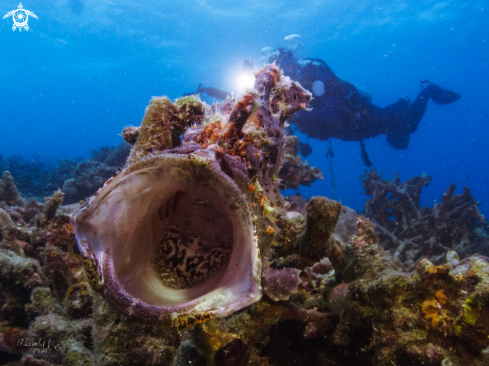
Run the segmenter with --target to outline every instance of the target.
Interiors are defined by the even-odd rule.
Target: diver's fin
[[[406,134],[400,135],[387,135],[387,142],[395,149],[407,149],[409,144],[410,136],[407,132]]]
[[[421,88],[426,91],[428,97],[432,99],[435,103],[441,105],[453,103],[457,101],[461,98],[461,95],[455,92],[444,89],[440,87],[433,83],[432,83],[425,79],[425,80],[421,81]]]

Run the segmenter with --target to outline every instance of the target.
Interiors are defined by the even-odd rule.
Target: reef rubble
[[[436,264],[445,263],[448,255],[458,261],[473,254],[489,255],[489,233],[487,220],[478,209],[479,204],[472,196],[468,188],[464,187],[462,194],[454,194],[456,186],[452,183],[441,198],[441,203],[434,204],[433,208],[420,206],[421,189],[429,184],[431,177],[427,176],[420,176],[412,178],[405,182],[401,182],[397,173],[392,181],[381,179],[382,175],[374,169],[361,177],[365,194],[372,197],[366,200],[364,215],[374,223],[381,246],[392,255],[393,259],[401,261],[406,269],[412,269],[417,261],[421,258],[426,258]]]
[[[153,98],[140,127],[127,128],[122,135],[133,146],[126,167],[112,178],[87,202],[63,205],[67,192],[57,191],[42,204],[32,200],[19,206],[12,200],[0,202],[0,363],[8,365],[197,365],[206,366],[263,365],[489,365],[489,258],[473,252],[486,249],[483,244],[473,246],[484,220],[468,190],[455,196],[451,187],[438,206],[429,210],[419,208],[419,194],[429,178],[420,176],[406,183],[382,181],[375,171],[363,182],[373,201],[367,201],[365,216],[322,196],[306,200],[298,195],[284,199],[280,193],[280,174],[285,143],[284,122],[294,111],[305,108],[310,97],[299,85],[287,81],[273,65],[258,70],[256,87],[240,97],[209,107],[194,96],[172,102],[167,98]],[[412,255],[409,248],[397,255],[398,241],[414,240],[407,229],[418,226],[422,218],[429,218],[431,236],[446,248],[461,251],[458,259],[441,250],[433,254],[425,249]],[[205,269],[198,275],[186,271],[181,260],[167,255],[181,249],[202,256],[195,262],[207,269],[206,258],[220,259],[214,272]],[[156,271],[172,295],[166,304],[151,296],[144,280],[137,282],[131,278],[150,275]],[[196,287],[208,292],[211,301],[201,301],[202,307],[182,306]],[[204,247],[212,240],[220,250],[218,255],[192,246],[200,240]],[[374,200],[385,201],[393,195],[384,211],[377,211]],[[391,215],[407,225],[396,232]],[[227,271],[242,271],[250,276],[239,280]],[[172,308],[173,313],[155,311],[155,307]],[[110,231],[112,226],[128,235]],[[140,287],[126,287],[132,281]]]

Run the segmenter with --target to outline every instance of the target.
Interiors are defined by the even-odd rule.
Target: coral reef
[[[21,197],[18,190],[16,185],[15,185],[13,177],[9,171],[4,171],[3,174],[2,179],[0,179],[0,201],[4,201],[10,206],[14,205],[19,206],[23,206],[25,203]]]
[[[173,103],[167,98],[152,98],[125,169],[109,180],[74,218],[79,249],[97,272],[104,296],[118,311],[137,320],[170,324],[196,322],[227,315],[259,300],[261,296],[260,276],[261,260],[258,247],[265,253],[269,237],[273,236],[274,206],[282,205],[280,194],[274,182],[279,166],[284,137],[283,128],[285,120],[293,113],[307,105],[310,94],[286,77],[274,66],[267,66],[258,72],[254,90],[249,91],[237,101],[227,100],[208,109],[196,96],[184,97]],[[287,298],[286,293],[294,293],[289,287],[284,293],[275,292],[279,298]],[[258,227],[267,223],[265,230]]]
[[[376,230],[383,248],[390,251],[395,259],[402,261],[407,268],[412,268],[418,259],[425,257],[437,265],[444,262],[449,251],[455,251],[461,259],[476,253],[489,256],[489,236],[487,220],[480,212],[478,208],[478,203],[472,196],[467,186],[461,195],[454,195],[455,187],[452,183],[441,199],[441,203],[435,204],[432,209],[427,207],[420,207],[420,196],[423,187],[429,184],[431,177],[425,176],[416,177],[401,183],[398,174],[391,182],[382,179],[375,169],[361,177],[366,194],[372,197],[365,202],[365,214],[375,224]]]
[[[71,365],[91,364],[92,296],[82,266],[82,260],[76,249],[73,226],[71,218],[57,210],[62,201],[63,195],[58,191],[42,205],[30,200],[23,208],[15,207],[3,213],[11,217],[20,217],[23,222],[11,220],[8,225],[16,230],[13,235],[4,237],[0,244],[0,325],[0,362],[3,364],[9,361],[24,365],[60,364]]]
[[[117,171],[117,167],[112,167],[94,160],[87,160],[87,161],[80,163],[77,167],[74,173],[74,177],[64,181],[62,188],[63,193],[65,193],[67,202],[74,202],[78,200],[82,200],[90,196],[98,190],[104,183],[108,179]]]
[[[421,176],[404,183],[383,181],[375,171],[364,176],[364,188],[373,197],[366,203],[366,217],[322,196],[307,201],[299,195],[281,197],[279,172],[286,139],[283,133],[285,119],[297,109],[305,108],[308,98],[296,84],[288,82],[273,65],[259,71],[255,87],[240,98],[208,107],[193,96],[173,103],[163,98],[154,99],[141,128],[132,127],[122,135],[134,145],[133,162],[113,177],[86,203],[63,205],[68,194],[57,191],[42,204],[32,200],[22,206],[0,201],[0,365],[198,365],[202,366],[281,365],[489,365],[489,258],[473,252],[487,250],[484,229],[486,223],[468,189],[456,196],[452,186],[433,209],[419,207],[421,190],[430,180]],[[148,294],[145,281],[154,271],[175,296],[163,305],[156,297],[140,300]],[[209,293],[199,312],[181,305],[198,286]],[[103,165],[118,149],[99,151],[91,161]],[[199,273],[188,271],[180,254],[201,269]],[[175,310],[174,315],[154,311],[163,306]],[[215,254],[201,248],[211,242],[215,243]],[[185,131],[172,135],[172,122]],[[167,136],[147,136],[152,129]],[[214,272],[207,267],[213,263],[218,267]],[[128,153],[121,153],[117,159],[124,160]]]
[[[116,148],[109,148],[103,147],[98,151],[92,151],[93,157],[77,164],[70,177],[66,176],[62,186],[62,190],[65,195],[65,202],[72,203],[85,199],[89,197],[102,187],[105,182],[119,170],[125,163],[130,151],[131,145],[124,142]]]
[[[15,178],[16,187],[27,197],[41,197],[48,194],[45,189],[46,183],[49,179],[50,172],[47,165],[38,161],[29,161],[18,155],[11,156],[4,160],[0,154],[0,172],[9,171]]]
[[[66,158],[63,158],[58,161],[56,165],[49,175],[49,179],[46,185],[46,190],[49,190],[49,192],[53,192],[57,190],[63,186],[65,181],[69,179],[74,177],[77,166],[80,163]]]
[[[33,198],[40,201],[43,197],[48,196],[60,188],[65,194],[65,203],[74,203],[89,197],[99,189],[104,183],[109,178],[120,168],[124,166],[131,149],[131,144],[124,142],[117,147],[102,147],[98,150],[92,150],[92,156],[84,161],[75,161],[65,158],[60,159],[55,166],[51,168],[41,163],[26,161],[21,156],[13,156],[3,160],[0,154],[0,172],[8,169],[6,180],[0,179],[0,201],[12,202],[8,205],[22,205],[22,197],[15,197],[16,191],[10,192],[11,182],[11,176],[15,177],[15,185],[22,193],[24,197]]]
[[[126,127],[121,135],[127,140],[117,147],[104,147],[91,151],[92,157],[82,161],[76,161],[65,158],[60,159],[53,168],[48,168],[43,164],[25,161],[22,157],[18,156],[11,157],[3,161],[0,155],[0,169],[10,170],[16,178],[16,185],[26,197],[39,200],[59,189],[65,194],[64,202],[69,203],[75,203],[88,198],[96,192],[117,170],[125,165],[132,148],[139,136],[140,127]],[[282,181],[281,189],[290,188],[298,189],[300,184],[308,186],[318,179],[323,179],[322,172],[315,167],[311,167],[298,156],[300,143],[295,136],[288,136],[286,140],[286,145],[282,152],[281,165],[278,176]],[[168,103],[168,98],[155,98],[150,106],[143,125],[159,114],[154,108],[165,109],[161,104]],[[179,143],[179,136],[185,131],[186,125],[172,130],[174,136],[170,139],[175,139]],[[181,112],[171,118],[186,118],[184,113],[195,113],[203,116],[204,110],[196,111]],[[0,200],[7,201],[13,201],[4,197],[4,184],[0,183]],[[164,146],[173,147],[174,141]]]
[[[324,180],[323,173],[318,168],[309,166],[307,162],[303,163],[302,158],[298,155],[301,144],[297,136],[287,136],[285,142],[283,151],[282,160],[279,172],[279,177],[282,181],[283,188],[288,188],[299,189],[299,185],[309,186],[310,184],[318,179]]]

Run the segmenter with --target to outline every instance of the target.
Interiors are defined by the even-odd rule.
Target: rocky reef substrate
[[[487,224],[469,190],[458,196],[449,188],[439,205],[429,208],[419,208],[420,189],[429,182],[429,177],[416,177],[406,182],[382,180],[375,170],[364,175],[364,186],[369,198],[363,215],[324,197],[314,197],[308,201],[299,196],[280,196],[281,181],[275,177],[296,152],[288,149],[283,129],[285,119],[309,100],[299,87],[280,79],[280,70],[269,68],[260,70],[262,78],[254,90],[240,97],[209,108],[194,97],[173,102],[163,98],[153,99],[141,126],[126,130],[123,135],[133,146],[125,170],[109,181],[90,202],[65,203],[69,192],[56,191],[42,203],[23,200],[15,184],[15,176],[5,172],[1,183],[0,226],[0,363],[11,365],[212,365],[489,365],[489,260],[487,256]],[[85,212],[123,180],[146,163],[149,172],[155,161],[168,158],[160,154],[187,156],[193,174],[207,174],[207,169],[221,170],[240,190],[249,208],[260,255],[258,282],[263,295],[245,307],[221,314],[210,307],[202,317],[183,308],[170,317],[128,310],[127,296],[114,298],[107,275],[96,258],[87,253],[85,244],[77,245],[74,216],[78,212]],[[205,199],[191,196],[189,200],[197,213],[206,204]],[[300,176],[315,176],[304,167]],[[287,178],[296,185],[304,178]],[[298,104],[282,102],[299,97]],[[177,197],[170,202],[186,203]],[[193,178],[180,177],[191,184]],[[115,243],[109,252],[118,251]]]

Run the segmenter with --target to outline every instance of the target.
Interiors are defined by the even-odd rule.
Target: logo
[[[28,21],[29,15],[37,19],[38,18],[33,12],[23,9],[23,5],[19,2],[18,8],[7,13],[3,18],[4,19],[10,16],[12,16],[13,22],[12,30],[14,31],[18,28],[20,33],[23,27],[27,32],[29,29],[29,27],[27,23]]]

